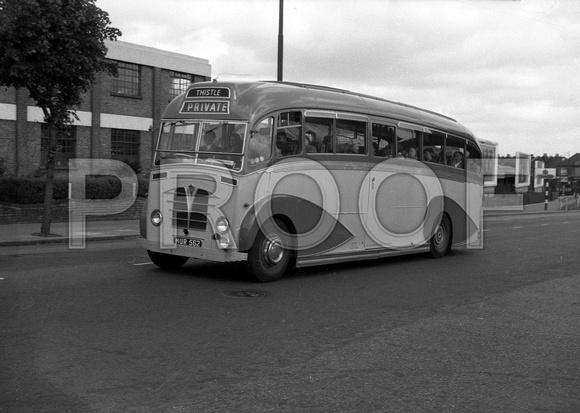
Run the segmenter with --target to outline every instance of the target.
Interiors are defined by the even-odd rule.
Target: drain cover
[[[233,290],[231,291],[225,291],[223,294],[227,296],[234,297],[250,298],[261,297],[265,297],[270,295],[270,292],[258,290]]]

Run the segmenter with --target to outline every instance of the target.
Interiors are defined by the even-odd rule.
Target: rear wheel
[[[435,232],[430,241],[430,253],[432,257],[436,258],[440,258],[444,256],[451,248],[451,227],[449,219],[447,215],[443,214],[442,218]]]
[[[270,282],[280,280],[288,268],[291,260],[291,251],[288,247],[291,241],[287,235],[287,227],[280,221],[270,221],[268,225],[264,225],[257,235],[253,245],[248,254],[247,268],[249,276],[254,280],[258,282]]]
[[[188,261],[188,257],[173,255],[162,253],[152,251],[148,250],[148,254],[152,262],[159,267],[165,269],[172,269],[170,270],[178,269]]]

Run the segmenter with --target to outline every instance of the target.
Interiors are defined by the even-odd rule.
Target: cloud
[[[580,13],[580,2],[564,0],[493,1],[445,0],[421,1],[417,0],[286,0],[284,14],[284,80],[320,84],[357,91],[438,111],[459,120],[483,139],[500,142],[500,152],[579,152],[580,104],[577,93],[580,88],[580,24],[575,20]],[[278,0],[220,0],[187,2],[176,0],[157,2],[146,0],[97,0],[97,5],[110,12],[113,25],[123,31],[123,40],[209,59],[212,66],[212,75],[221,79],[276,79],[278,35]]]
[[[576,41],[574,42],[580,41],[580,24],[570,24],[566,26],[561,30],[560,34],[563,40],[568,41]]]

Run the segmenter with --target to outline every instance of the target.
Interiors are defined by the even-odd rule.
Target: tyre
[[[288,268],[292,257],[292,251],[288,247],[290,245],[290,239],[287,234],[287,227],[280,221],[269,221],[258,233],[252,247],[248,252],[248,260],[246,264],[248,274],[255,282],[270,282],[280,280]]]
[[[451,225],[448,216],[444,213],[440,222],[436,229],[436,230],[430,241],[430,253],[433,258],[442,258],[445,254],[451,250]]]
[[[152,262],[160,268],[174,270],[179,268],[183,265],[188,261],[188,257],[166,254],[147,250],[149,256]]]

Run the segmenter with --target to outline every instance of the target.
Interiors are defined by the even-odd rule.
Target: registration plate
[[[198,239],[187,238],[181,237],[175,237],[174,240],[175,244],[180,245],[194,247],[202,247],[202,240]]]

